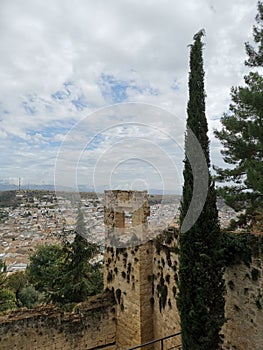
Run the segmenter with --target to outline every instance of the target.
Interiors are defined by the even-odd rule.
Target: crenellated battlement
[[[106,244],[109,246],[114,246],[118,247],[129,246],[136,244],[142,243],[149,239],[148,226],[147,218],[150,216],[150,207],[148,201],[148,196],[147,191],[135,191],[113,190],[111,191],[105,191],[104,222],[105,226]]]

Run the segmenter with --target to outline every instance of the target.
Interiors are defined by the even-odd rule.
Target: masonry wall
[[[154,339],[153,326],[153,313],[152,306],[150,301],[152,293],[152,284],[147,274],[151,275],[152,267],[152,243],[147,244],[139,247],[125,248],[108,248],[105,258],[105,264],[104,283],[106,287],[113,291],[116,299],[116,304],[117,332],[116,338],[117,348],[122,350]]]
[[[223,341],[223,350],[263,350],[263,240],[261,236],[252,236],[250,246],[252,253],[251,262],[246,264],[242,262],[226,268],[224,276],[226,286],[225,305],[225,316],[227,320],[222,329]],[[176,302],[176,298],[178,290],[178,267],[179,263],[178,258],[178,230],[171,227],[160,235],[153,241],[153,294],[154,310],[153,314],[154,324],[154,338],[157,339],[180,331],[180,320]],[[167,348],[178,345],[182,342],[179,336],[165,342]]]
[[[108,246],[105,254],[104,267],[104,283],[105,287],[113,291],[116,299],[117,331],[116,340],[117,348],[122,350],[145,342],[150,341],[154,338],[153,323],[153,310],[150,302],[152,290],[151,280],[147,277],[152,275],[153,246],[151,242],[147,242],[142,245],[138,244],[146,241],[147,229],[147,219],[149,212],[148,196],[146,191],[121,191],[115,190],[105,192],[105,211],[104,221],[106,232],[106,239]],[[129,220],[125,217],[128,216]]]
[[[115,350],[116,322],[116,312],[114,304],[114,299],[110,292],[101,296],[92,299],[87,303],[78,304],[74,313],[69,314],[65,314],[59,309],[49,306],[39,308],[32,310],[15,312],[8,316],[2,316],[0,319],[0,350],[71,350],[75,349],[82,350],[94,349]]]
[[[105,264],[105,271],[111,272],[105,278],[105,284],[114,289],[116,298],[116,290],[121,290],[117,314],[117,343],[122,344],[121,350],[144,342],[141,336],[142,329],[152,329],[147,338],[156,339],[180,332],[180,321],[176,301],[178,290],[178,230],[171,227],[146,244],[139,247],[124,249],[120,249],[115,258],[116,249],[110,248],[115,254],[110,253],[112,258]],[[249,266],[242,262],[226,268],[225,274],[226,294],[225,314],[227,321],[223,327],[222,334],[224,339],[223,350],[263,350],[263,254],[259,252],[261,246],[256,242],[252,255],[252,260]],[[165,350],[181,344],[180,335],[164,342]],[[144,270],[144,281],[149,283],[146,291],[142,287],[142,278],[138,278],[139,267]],[[148,326],[143,325],[143,315],[148,322]],[[161,344],[157,344],[154,349],[159,350]],[[144,304],[140,304],[140,297],[144,300]],[[118,322],[121,327],[124,331],[119,331]],[[126,344],[122,338],[126,339]]]
[[[180,332],[179,316],[176,304],[178,274],[178,265],[177,230],[171,227],[169,230],[159,235],[153,240],[139,246],[127,248],[119,248],[109,247],[105,255],[105,264],[104,283],[107,288],[114,291],[117,305],[117,333],[116,338],[117,348],[122,350],[149,341],[176,333]],[[165,349],[167,349],[181,344],[180,336],[164,341]],[[155,349],[160,349],[160,343],[155,345]],[[148,349],[153,349],[153,346],[149,346]]]
[[[116,249],[108,248],[106,255],[109,259],[105,261],[105,283],[115,293],[108,292],[103,296],[94,297],[89,302],[80,304],[75,308],[75,312],[67,314],[54,307],[47,307],[26,311],[18,311],[6,316],[0,316],[0,350],[69,350],[73,349],[84,350],[98,349],[115,350],[119,349],[124,350],[148,340],[156,339],[180,331],[180,323],[176,304],[178,272],[177,231],[171,229],[155,239],[140,247],[123,248]],[[223,327],[224,342],[223,350],[263,350],[263,255],[259,250],[254,249],[251,264],[247,265],[240,263],[227,268],[225,273],[226,289],[227,289],[225,310],[228,321]],[[180,336],[164,342],[164,350],[180,344]],[[160,349],[159,344],[155,349]]]
[[[249,266],[242,263],[227,268],[225,274],[225,279],[227,291],[226,297],[225,312],[227,322],[223,327],[223,333],[225,339],[223,349],[226,350],[263,350],[263,254],[259,252],[259,245],[258,249],[254,249],[251,263]]]
[[[153,240],[154,251],[153,258],[153,273],[152,277],[153,285],[153,292],[154,312],[153,316],[154,320],[154,338],[156,339],[180,332],[180,320],[176,302],[178,287],[177,282],[178,284],[178,229],[171,227],[160,235]],[[177,346],[181,344],[181,339],[180,335],[175,337],[171,338],[164,341],[165,349],[172,348],[173,346]],[[160,349],[160,344],[156,345],[156,349]]]

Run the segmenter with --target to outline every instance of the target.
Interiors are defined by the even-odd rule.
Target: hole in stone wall
[[[132,227],[132,212],[128,211],[124,211],[124,227],[127,228]]]

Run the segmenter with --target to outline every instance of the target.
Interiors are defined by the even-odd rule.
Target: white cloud
[[[159,1],[155,0],[116,0],[112,1],[100,0],[96,1],[88,0],[56,0],[45,2],[38,0],[2,0],[0,6],[0,82],[0,135],[2,139],[1,151],[2,177],[7,178],[19,177],[19,172],[30,182],[52,182],[56,152],[67,131],[78,121],[92,112],[111,103],[123,100],[153,104],[174,113],[183,120],[186,115],[189,50],[193,35],[204,27],[206,31],[204,53],[206,77],[207,107],[211,138],[213,138],[211,129],[220,125],[218,118],[228,109],[230,86],[241,84],[246,70],[243,63],[245,59],[244,41],[252,41],[252,28],[256,11],[257,0],[220,0],[191,0],[179,3],[172,0]],[[95,120],[91,119],[85,130],[88,136],[78,134],[74,142],[78,142],[78,137],[89,138],[93,132],[104,128],[103,119]],[[93,153],[104,150],[108,146],[106,138]],[[218,147],[211,151],[213,161],[219,159]],[[161,116],[157,127],[172,131],[169,125],[163,125]],[[142,122],[148,122],[148,117],[142,116]],[[182,128],[176,132],[182,134],[184,124],[182,120]],[[101,80],[103,76],[109,80],[103,81],[104,91]],[[16,152],[22,148],[23,154]]]

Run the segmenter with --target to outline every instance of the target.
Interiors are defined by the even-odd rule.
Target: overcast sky
[[[212,163],[222,165],[220,157],[220,146],[214,139],[212,129],[220,127],[220,117],[228,110],[230,86],[243,84],[243,77],[247,70],[244,64],[245,56],[244,41],[252,41],[252,28],[257,10],[257,0],[187,0],[183,1],[167,0],[48,0],[0,0],[0,99],[1,181],[15,183],[21,178],[23,184],[52,184],[57,170],[60,184],[70,185],[71,177],[67,174],[73,171],[79,184],[84,184],[90,187],[154,188],[180,190],[183,152],[179,150],[181,146],[185,127],[186,107],[188,96],[189,46],[195,33],[201,29],[206,30],[204,53],[207,116],[210,130]],[[117,110],[110,105],[128,102],[136,103]],[[164,179],[168,172],[171,178]]]

